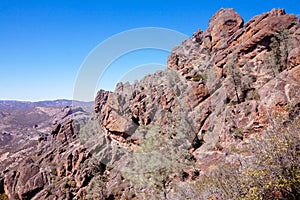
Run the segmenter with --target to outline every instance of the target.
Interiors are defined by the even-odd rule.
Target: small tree
[[[241,79],[242,75],[239,69],[238,70],[237,61],[237,56],[233,56],[231,60],[228,62],[227,66],[226,70],[227,68],[228,76],[229,74],[232,81],[236,98],[238,103],[242,103],[241,102],[239,95],[239,91],[241,86]]]
[[[253,140],[248,151],[252,152],[251,156],[241,159],[240,163],[222,166],[211,175],[203,179],[201,185],[204,185],[205,189],[213,199],[237,199],[248,200],[271,199],[291,199],[293,200],[300,199],[300,119],[297,119],[285,126],[277,120],[267,131],[263,138],[259,139]]]
[[[94,135],[103,134],[103,132],[104,132],[99,123],[96,119],[97,119],[96,115],[94,113],[87,122],[85,125],[83,122],[79,122],[79,138],[81,143],[84,144],[90,140]]]
[[[279,73],[287,69],[288,55],[289,51],[291,50],[291,46],[292,46],[289,41],[289,34],[288,30],[284,29],[275,33],[271,39],[270,48],[271,49],[269,53],[267,53],[265,57],[265,61],[267,69],[271,72],[273,77],[274,77]]]
[[[107,197],[107,192],[106,183],[107,181],[103,176],[99,175],[95,175],[97,176],[93,177],[86,190],[87,195],[86,196],[87,199],[105,199],[106,195]]]
[[[164,125],[159,126],[155,125],[144,127],[147,133],[143,141],[132,154],[124,159],[120,169],[122,176],[130,181],[134,187],[142,187],[150,189],[160,195],[159,199],[166,199],[168,191],[167,187],[170,181],[171,176],[175,174],[181,173],[184,168],[192,166],[194,161],[188,149],[192,145],[187,136],[189,132],[193,131],[189,121],[186,119],[186,115],[180,111],[174,111],[168,118],[168,122]]]
[[[299,118],[285,125],[282,120],[278,119],[271,124],[271,128],[267,130],[265,137],[259,140],[254,146],[254,154],[255,156],[250,166],[246,171],[251,177],[252,188],[256,188],[257,192],[257,196],[261,196],[265,199],[300,199],[300,120]]]

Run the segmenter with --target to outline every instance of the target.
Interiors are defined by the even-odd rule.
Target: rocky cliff
[[[61,121],[53,129],[49,140],[43,140],[39,147],[16,167],[3,171],[0,181],[0,191],[4,192],[10,199],[182,199],[207,199],[207,191],[199,193],[197,182],[223,164],[234,165],[249,155],[250,151],[240,153],[239,149],[260,137],[270,125],[270,119],[280,114],[285,121],[297,119],[300,111],[300,30],[296,16],[287,13],[282,9],[274,9],[269,12],[256,16],[245,24],[242,18],[232,9],[221,9],[211,18],[208,28],[204,31],[198,30],[189,38],[173,49],[168,59],[167,69],[145,77],[131,85],[127,83],[119,83],[114,92],[99,90],[95,100],[95,112],[88,123],[84,125],[74,120]]]

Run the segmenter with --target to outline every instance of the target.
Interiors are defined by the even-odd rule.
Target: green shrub
[[[258,93],[258,89],[257,91],[256,89],[252,91],[252,96],[254,100],[259,100],[260,98],[259,94]]]
[[[232,129],[232,133],[234,138],[237,139],[243,140],[244,136],[243,130],[244,132],[243,128],[239,127],[240,128],[236,128]]]
[[[99,175],[94,177],[93,177],[91,181],[86,190],[87,194],[87,199],[99,199],[103,198],[107,195],[107,191],[106,184],[107,180],[101,176]]]
[[[223,150],[223,146],[221,145],[219,141],[217,142],[216,142],[215,146],[217,150],[222,151]]]
[[[0,195],[0,200],[8,200],[9,199],[7,195],[3,193],[1,194]]]
[[[248,153],[252,152],[249,157],[241,157],[238,163],[220,166],[213,174],[202,179],[199,184],[204,185],[203,191],[209,194],[208,196],[220,199],[236,199],[249,200],[272,199],[300,199],[300,118],[292,122],[284,123],[288,125],[283,125],[282,121],[276,120],[270,127],[261,139],[256,139],[251,142],[248,149]]]
[[[88,121],[86,124],[80,124],[79,138],[81,143],[84,144],[95,135],[103,133],[103,130],[102,130],[98,121],[99,120],[93,119],[97,117],[96,116],[92,116]]]
[[[197,74],[191,79],[196,82],[197,82],[201,80],[203,80],[203,78],[201,74]]]
[[[148,126],[146,130],[147,132],[145,138],[132,154],[123,159],[122,167],[120,170],[122,175],[125,179],[129,180],[132,186],[137,189],[141,187],[147,188],[147,190],[151,191],[151,194],[155,194],[152,198],[159,199],[167,194],[167,185],[173,180],[172,178],[176,173],[179,177],[185,167],[192,167],[194,163],[192,156],[189,151],[191,144],[187,137],[193,130],[190,125],[192,123],[187,120],[186,113],[182,113],[181,111],[173,111],[168,117],[168,123],[159,126],[157,125]],[[143,198],[147,194],[141,193],[139,197]]]

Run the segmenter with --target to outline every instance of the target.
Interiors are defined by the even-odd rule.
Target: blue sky
[[[148,27],[161,27],[175,30],[190,36],[198,29],[205,30],[212,15],[222,7],[232,7],[247,21],[254,16],[270,10],[274,7],[285,8],[286,12],[296,14],[300,13],[300,4],[298,0],[264,0],[256,1],[214,0],[207,1],[175,0],[170,1],[156,0],[98,1],[92,0],[0,0],[0,95],[0,99],[29,100],[33,101],[51,99],[72,98],[74,83],[80,67],[85,59],[96,46],[108,38],[123,31],[135,28]],[[97,87],[112,90],[115,83],[122,79],[131,68],[147,63],[160,63],[165,64],[168,52],[153,50],[148,50],[143,52],[134,52],[124,56],[114,62],[111,68],[99,83]]]

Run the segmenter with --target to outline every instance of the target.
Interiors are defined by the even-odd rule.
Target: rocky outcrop
[[[169,57],[167,67],[177,71],[187,79],[187,81],[193,82],[198,81],[205,84],[209,91],[210,97],[201,102],[193,112],[200,112],[199,117],[200,131],[199,135],[204,133],[204,140],[207,141],[202,148],[209,149],[216,143],[226,147],[230,142],[229,135],[233,135],[236,138],[248,137],[252,133],[263,130],[267,125],[261,117],[262,113],[270,111],[275,107],[280,105],[284,111],[284,106],[289,105],[293,107],[299,103],[299,97],[298,90],[299,82],[294,78],[297,73],[299,65],[298,59],[299,33],[299,27],[297,23],[297,18],[293,15],[286,14],[283,9],[274,9],[271,11],[255,17],[244,25],[240,16],[232,9],[221,9],[212,17],[209,25],[206,31],[197,31],[192,37],[183,42],[181,46],[174,48]],[[279,57],[285,60],[285,68],[277,70],[278,64],[274,63],[275,58],[270,55],[277,49],[281,49]],[[269,62],[270,56],[274,60]]]
[[[50,135],[43,136],[38,145],[23,163],[2,173],[0,180],[0,188],[12,199],[179,199],[186,198],[180,195],[181,189],[186,196],[191,188],[185,185],[192,184],[220,164],[234,164],[247,153],[237,154],[232,151],[232,147],[238,148],[248,143],[250,139],[258,137],[268,128],[270,116],[278,113],[287,119],[297,118],[300,113],[300,50],[300,29],[295,16],[287,14],[283,9],[274,9],[267,13],[256,16],[245,24],[242,18],[232,9],[221,9],[211,18],[208,28],[204,31],[198,30],[189,38],[173,49],[168,59],[167,69],[145,77],[133,84],[119,82],[114,92],[100,90],[95,98],[94,113],[89,121],[84,117],[79,123],[78,118],[84,110],[65,108],[53,118],[54,124]],[[191,199],[201,198],[193,194]]]
[[[40,167],[34,163],[33,159],[27,158],[20,166],[22,170],[18,171],[11,171],[6,177],[4,183],[5,187],[4,188],[6,194],[8,194],[9,199],[30,199],[35,196],[38,192],[42,190],[44,186],[48,181],[47,179],[41,171],[40,173]]]
[[[215,15],[214,14],[210,20],[209,25],[203,37],[206,38],[211,38],[210,45],[208,46],[212,47],[212,51],[216,51],[221,50],[227,48],[227,44],[226,46],[224,41],[228,41],[237,31],[243,27],[244,23],[244,22],[240,15],[237,13],[232,9],[221,9]],[[198,40],[199,43],[202,40]]]
[[[218,139],[224,137],[234,130],[243,127],[243,132],[247,135],[258,127],[256,120],[259,113],[281,103],[283,105],[289,104],[296,105],[298,81],[289,74],[295,74],[299,65],[298,58],[299,28],[296,17],[285,13],[284,9],[276,9],[255,17],[244,25],[243,19],[232,9],[221,9],[211,18],[210,23],[206,31],[196,31],[192,37],[184,41],[181,46],[175,47],[169,57],[167,65],[169,70],[147,77],[133,85],[119,83],[114,93],[99,91],[96,100],[95,109],[98,114],[100,123],[117,140],[124,142],[130,138],[138,127],[165,123],[167,114],[175,111],[180,107],[185,109],[193,124],[195,133],[200,138],[205,135],[206,140],[216,143]],[[278,66],[272,66],[274,62],[268,60],[276,49],[286,48],[281,56],[285,56],[285,69],[272,69]],[[276,38],[283,37],[284,41],[279,41],[275,47],[273,43]],[[272,88],[276,84],[276,88]],[[272,102],[272,106],[268,105]]]
[[[227,155],[232,145],[240,146],[266,129],[271,112],[286,113],[291,118],[290,109],[298,111],[299,103],[299,81],[298,77],[299,65],[299,26],[294,15],[286,14],[283,9],[274,9],[269,12],[255,17],[244,25],[243,19],[232,9],[221,9],[211,19],[208,28],[204,31],[199,30],[194,33],[192,38],[183,41],[182,45],[174,48],[168,59],[167,70],[148,76],[132,85],[119,83],[113,93],[100,91],[96,99],[95,108],[97,110],[99,123],[106,129],[106,133],[114,140],[124,144],[129,143],[138,145],[132,150],[138,149],[149,133],[149,130],[141,134],[141,130],[155,126],[159,126],[162,133],[166,132],[165,125],[173,126],[169,119],[173,117],[187,120],[190,127],[180,124],[190,131],[182,131],[190,146],[190,152],[202,174],[208,173],[211,166],[224,162],[224,155],[228,156],[225,160],[236,160],[235,155]],[[192,175],[192,171],[186,170],[185,172]]]
[[[7,147],[8,153],[7,158],[3,158],[5,162],[2,162],[4,169],[0,175],[1,176],[0,189],[0,194],[5,193],[9,199],[54,199],[59,196],[62,199],[67,199],[68,194],[66,190],[68,186],[62,186],[57,182],[68,180],[67,183],[72,182],[69,177],[72,176],[74,181],[73,188],[76,188],[76,181],[81,182],[87,175],[81,172],[85,169],[80,168],[90,155],[80,142],[78,138],[78,119],[82,124],[86,121],[88,113],[80,108],[65,107],[63,108],[36,107],[37,110],[43,110],[43,112],[54,113],[49,118],[49,123],[54,123],[51,134],[46,134],[39,133],[38,137],[32,134],[33,139],[26,140],[19,144],[25,143],[28,147],[19,146],[20,150],[13,154],[11,149]],[[74,195],[70,193],[68,199],[72,199]],[[57,113],[57,109],[61,109],[61,113]],[[84,187],[81,183],[79,188]]]

